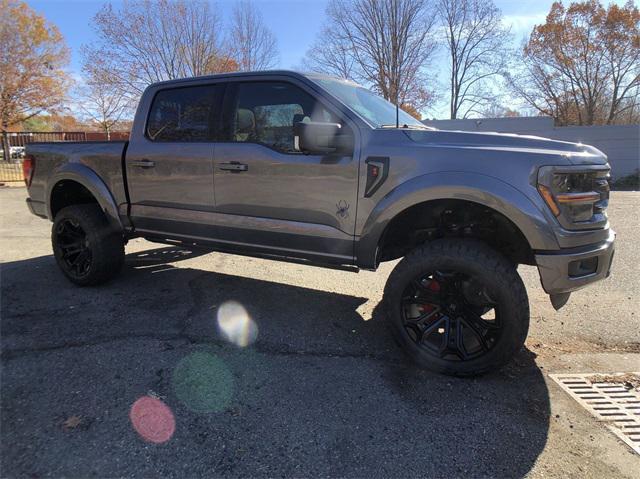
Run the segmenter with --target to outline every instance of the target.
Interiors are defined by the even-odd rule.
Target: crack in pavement
[[[81,348],[93,347],[122,341],[135,340],[180,341],[186,341],[186,345],[206,345],[218,347],[230,346],[226,341],[206,339],[199,337],[180,333],[163,335],[157,334],[143,334],[103,337],[87,341],[69,342],[53,345],[46,345],[30,348],[23,348],[3,349],[0,355],[1,361],[9,361],[30,355]],[[289,348],[285,346],[271,343],[256,343],[250,349],[262,354],[277,356],[291,356],[329,358],[344,358],[363,359],[381,361],[391,364],[405,364],[405,360],[399,360],[389,355],[362,352],[360,353],[341,350],[302,350]],[[233,348],[237,351],[241,351],[241,348]]]

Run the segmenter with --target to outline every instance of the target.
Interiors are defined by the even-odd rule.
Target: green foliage
[[[640,170],[636,169],[634,173],[627,175],[616,180],[612,184],[612,189],[619,190],[627,191],[632,190],[640,190]]]

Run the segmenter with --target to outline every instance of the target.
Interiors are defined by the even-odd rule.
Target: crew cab
[[[605,154],[590,146],[528,136],[433,130],[360,85],[326,76],[283,71],[224,74],[150,84],[140,99],[129,142],[29,143],[23,165],[31,212],[53,222],[52,241],[55,258],[66,278],[82,287],[110,280],[122,267],[126,242],[138,236],[151,241],[351,270],[376,270],[380,263],[401,259],[386,282],[384,308],[398,342],[419,365],[446,374],[471,375],[491,370],[507,362],[522,347],[529,329],[528,293],[516,269],[519,264],[537,265],[543,287],[557,309],[567,301],[571,292],[609,276],[615,236],[607,221],[609,166]]]

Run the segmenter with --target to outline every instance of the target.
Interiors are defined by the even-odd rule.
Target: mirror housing
[[[295,146],[297,150],[307,153],[314,154],[327,154],[344,151],[347,149],[349,142],[345,142],[346,136],[342,134],[342,125],[338,123],[318,122],[310,121],[312,122],[298,122],[294,123],[294,128]]]

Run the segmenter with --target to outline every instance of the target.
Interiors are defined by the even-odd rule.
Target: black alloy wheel
[[[405,352],[421,367],[437,372],[457,376],[473,376],[495,370],[508,362],[522,347],[527,335],[529,323],[529,308],[526,290],[514,263],[479,240],[452,238],[436,240],[421,246],[408,253],[394,268],[385,286],[384,303],[387,318],[396,339]]]
[[[92,260],[92,254],[86,232],[82,228],[78,222],[71,218],[65,218],[55,226],[56,244],[59,250],[60,257],[65,266],[65,270],[69,273],[80,279],[89,272]]]
[[[449,270],[431,272],[414,279],[405,289],[402,298],[402,311],[404,326],[411,339],[427,353],[439,358],[456,361],[463,361],[476,358],[486,353],[499,341],[502,328],[498,305],[490,298],[485,288],[480,282],[466,274]]]
[[[124,262],[124,239],[122,231],[110,224],[105,214],[97,204],[81,204],[64,207],[56,213],[52,230],[52,245],[55,258],[64,275],[72,282],[80,286],[87,286],[100,284],[114,277],[121,269]]]

